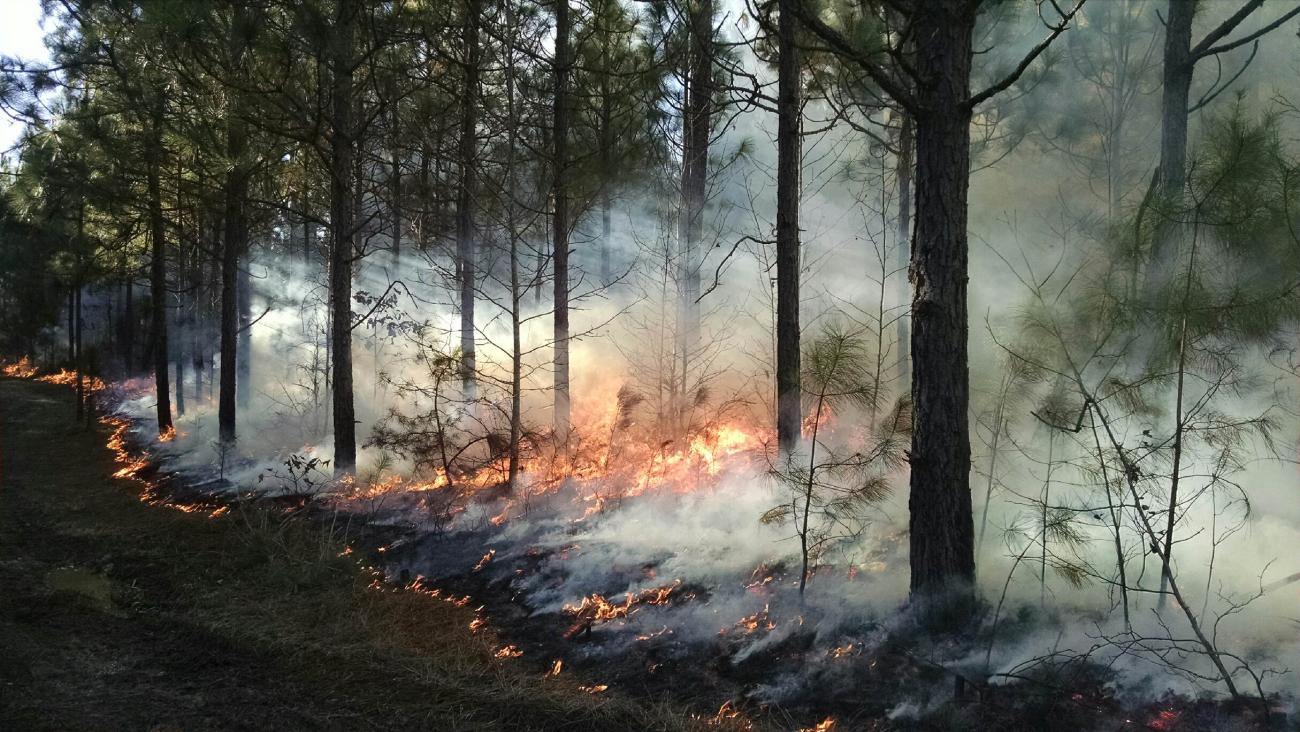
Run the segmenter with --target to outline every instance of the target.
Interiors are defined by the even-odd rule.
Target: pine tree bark
[[[516,490],[520,468],[522,429],[522,383],[521,302],[525,292],[521,289],[519,248],[520,242],[515,202],[510,198],[518,188],[516,173],[516,146],[519,118],[516,102],[516,85],[514,59],[512,54],[507,60],[504,76],[506,105],[507,149],[504,171],[506,185],[505,208],[507,234],[509,241],[510,291],[511,303],[511,404],[507,486],[512,493]],[[513,41],[517,33],[516,19],[513,5],[507,3],[505,11],[507,22],[507,37]]]
[[[917,85],[916,144],[916,230],[910,265],[913,329],[911,337],[914,414],[909,502],[911,587],[913,599],[964,615],[974,604],[973,517],[969,482],[970,454],[968,421],[967,202],[970,155],[970,77],[975,9],[973,4],[951,0],[926,0],[911,15],[917,41],[916,67],[921,83]]]
[[[778,23],[778,89],[776,253],[777,282],[776,323],[776,423],[779,451],[784,456],[789,456],[797,446],[800,436],[802,413],[800,350],[800,257],[801,121],[801,86],[799,50],[796,44],[796,20],[792,4],[799,0],[780,0]]]
[[[128,260],[124,265],[125,291],[123,340],[122,345],[124,366],[128,376],[135,373],[135,334],[136,328],[134,304],[134,283],[135,273]]]
[[[679,267],[682,291],[678,332],[682,386],[686,388],[689,373],[699,343],[701,278],[700,271],[702,255],[697,251],[701,244],[711,130],[713,83],[713,49],[712,45],[713,0],[699,0],[690,15],[690,57],[683,123],[683,165],[681,183],[682,209],[679,220]],[[683,404],[690,400],[684,392],[681,396]]]
[[[899,151],[896,162],[897,202],[897,228],[898,268],[901,272],[909,266],[911,242],[913,149],[914,145],[914,133],[912,117],[907,111],[902,111],[899,141]],[[911,345],[910,340],[910,304],[906,285],[899,285],[898,345],[897,373],[903,389],[910,388]]]
[[[1165,284],[1177,253],[1180,228],[1166,218],[1170,215],[1176,215],[1182,204],[1186,180],[1186,162],[1188,135],[1190,91],[1194,70],[1191,48],[1192,29],[1196,4],[1190,0],[1169,0],[1165,25],[1165,41],[1163,53],[1161,133],[1160,154],[1157,172],[1157,188],[1163,217],[1156,229],[1145,275],[1146,290],[1149,295]]]
[[[479,0],[467,0],[462,35],[465,56],[458,158],[459,170],[456,229],[457,245],[457,269],[460,301],[461,349],[460,373],[464,398],[469,402],[476,398],[475,310],[476,248],[474,240],[473,201],[475,158],[477,143],[477,111],[479,64],[479,29],[481,9]]]
[[[237,351],[239,340],[238,273],[239,253],[243,248],[244,235],[243,206],[246,193],[246,180],[237,164],[227,174],[225,184],[224,234],[221,251],[220,282],[220,344],[218,406],[219,439],[223,445],[232,446],[237,438]],[[227,151],[234,161],[242,157],[245,143],[243,123],[233,116],[227,128]]]
[[[244,209],[248,191],[248,168],[244,160],[247,146],[247,132],[240,97],[236,92],[232,98],[226,122],[226,152],[230,166],[224,182],[224,211],[221,229],[223,233],[220,266],[220,341],[218,407],[219,440],[224,447],[232,448],[237,439],[238,350],[240,346],[239,259],[247,247],[247,230]],[[254,23],[245,15],[235,23],[229,41],[232,67],[241,69],[254,31]]]
[[[330,281],[334,468],[336,476],[355,472],[356,452],[352,362],[352,265],[354,254],[354,192],[353,171],[356,139],[353,104],[354,24],[358,9],[357,0],[339,0],[334,21],[332,44],[331,141],[331,212]]]
[[[613,166],[613,101],[610,83],[613,72],[610,47],[612,31],[608,28],[602,28],[601,65],[599,84],[600,104],[598,137],[599,141],[600,196],[601,206],[600,282],[608,286],[613,282],[611,228],[612,200],[611,190],[615,173]],[[608,13],[611,4],[606,3],[602,7]]]
[[[554,273],[553,282],[554,398],[553,427],[558,444],[567,448],[570,433],[569,314],[569,206],[567,185],[568,163],[569,66],[570,23],[568,0],[555,0],[556,30],[554,67],[553,132],[553,219],[552,224]]]
[[[162,138],[163,108],[160,99],[152,113],[152,126],[147,165],[148,211],[151,245],[151,261],[150,276],[152,325],[154,332],[154,370],[157,405],[156,410],[159,435],[172,430],[172,421],[168,367],[168,335],[166,289],[165,224],[163,212],[160,176],[164,151]]]
[[[243,236],[242,246],[241,263],[238,269],[237,280],[238,319],[239,325],[237,356],[237,381],[236,394],[238,407],[242,410],[247,409],[250,403],[252,391],[251,374],[251,341],[252,329],[250,256],[247,236]]]

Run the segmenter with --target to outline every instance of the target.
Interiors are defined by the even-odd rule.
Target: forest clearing
[[[56,0],[39,4],[40,51],[0,52],[0,102],[13,140],[0,165],[0,727],[7,729],[712,729],[808,731],[938,729],[1293,729],[1300,717],[1300,97],[1300,3],[1253,0],[450,0]]]

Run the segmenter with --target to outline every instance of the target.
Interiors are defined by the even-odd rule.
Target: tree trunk
[[[1186,182],[1186,152],[1188,136],[1189,98],[1194,68],[1190,48],[1195,5],[1191,0],[1169,0],[1165,29],[1160,155],[1157,176],[1158,196],[1161,219],[1156,228],[1145,276],[1145,289],[1148,297],[1166,284],[1177,256],[1181,229],[1169,218],[1177,215],[1182,207]]]
[[[473,183],[477,138],[477,116],[480,4],[479,0],[467,0],[462,38],[465,50],[464,83],[462,91],[462,110],[459,146],[459,182],[457,196],[457,266],[460,298],[461,352],[460,372],[463,397],[469,402],[476,398],[475,312],[476,248],[473,239]]]
[[[896,175],[898,201],[897,240],[899,270],[907,268],[910,258],[910,247],[912,208],[912,185],[914,134],[912,115],[902,110]],[[907,389],[910,383],[910,303],[907,292],[909,288],[905,283],[900,283],[898,305],[900,309],[898,317],[898,345],[897,372],[903,389]]]
[[[779,451],[784,456],[789,456],[798,444],[802,419],[800,349],[800,259],[801,117],[801,87],[799,49],[796,44],[796,20],[792,3],[798,0],[781,0],[778,22],[779,53],[778,72],[778,91],[776,253],[777,282],[776,325],[776,384],[777,388],[776,423]]]
[[[75,393],[75,419],[79,424],[84,417],[85,392],[84,371],[82,360],[82,331],[84,325],[82,311],[82,299],[84,286],[80,284],[81,274],[77,274],[79,283],[75,289],[75,294],[73,300],[72,320],[74,325],[73,330],[73,368],[76,372]]]
[[[559,445],[567,447],[570,428],[569,341],[569,220],[567,183],[568,165],[569,64],[570,23],[568,0],[556,0],[556,33],[554,66],[553,133],[553,199],[554,213],[552,226],[554,275],[553,288],[554,392],[554,432]]]
[[[160,100],[153,112],[151,137],[147,166],[148,209],[151,245],[151,266],[150,271],[152,326],[154,333],[154,367],[158,430],[160,435],[169,432],[172,428],[169,378],[166,287],[165,224],[162,205],[160,174],[163,154],[162,129],[163,108]]]
[[[237,438],[238,349],[240,345],[239,312],[239,258],[246,249],[247,235],[244,208],[248,186],[248,172],[244,157],[247,145],[247,134],[240,97],[235,93],[228,111],[226,148],[231,167],[225,179],[224,231],[220,267],[220,348],[218,408],[219,440],[227,448],[232,447]],[[237,23],[230,39],[232,64],[240,66],[251,40],[252,22]]]
[[[392,220],[391,224],[392,254],[394,261],[400,261],[402,240],[402,225],[403,227],[401,200],[402,192],[402,183],[401,160],[396,145],[392,152],[390,180],[391,190],[390,194],[392,199],[390,205]],[[397,112],[392,115],[397,118]]]
[[[520,444],[522,436],[522,379],[521,300],[524,294],[521,288],[519,251],[520,237],[517,225],[515,204],[511,197],[517,189],[516,170],[516,144],[519,120],[516,102],[514,55],[508,51],[504,81],[505,85],[507,137],[507,153],[504,168],[506,194],[504,202],[509,250],[512,348],[511,353],[511,389],[510,434],[508,450],[508,487],[511,493],[516,492],[520,465]],[[512,41],[516,38],[517,30],[513,5],[507,4],[505,10],[507,26],[507,38]]]
[[[246,233],[242,238],[241,263],[237,271],[236,293],[238,305],[238,321],[239,325],[237,355],[236,397],[239,410],[248,409],[252,393],[251,374],[251,338],[252,330],[250,258],[248,237]]]
[[[134,305],[134,280],[135,274],[128,260],[124,266],[125,288],[123,343],[123,362],[128,377],[135,372],[134,361],[134,344],[136,327]]]
[[[974,597],[973,519],[969,481],[970,453],[968,424],[967,299],[967,199],[969,170],[970,76],[975,9],[971,4],[952,0],[927,0],[911,16],[916,27],[919,107],[916,120],[916,229],[910,272],[914,329],[912,334],[914,423],[910,463],[910,545],[912,598],[962,618],[972,609]]]
[[[335,475],[350,474],[355,471],[356,455],[352,367],[352,315],[351,304],[352,262],[354,254],[354,195],[353,168],[356,142],[355,137],[353,105],[353,24],[358,11],[356,0],[339,0],[333,31],[332,67],[331,160],[331,215],[330,280],[334,453]]]
[[[699,299],[701,290],[700,270],[702,255],[697,252],[703,228],[703,211],[705,202],[711,125],[712,85],[712,36],[713,0],[700,0],[690,18],[691,47],[683,125],[683,167],[681,187],[682,207],[679,222],[680,265],[682,294],[679,329],[679,354],[683,391],[687,386],[689,370],[698,346],[700,325]],[[689,404],[689,398],[683,392],[682,401]]]
[[[226,179],[224,227],[221,262],[219,395],[218,402],[219,440],[226,445],[231,445],[237,440],[236,415],[238,325],[238,263],[244,235],[243,206],[246,185],[242,172],[236,167],[228,173]],[[242,155],[244,136],[241,122],[232,119],[228,131],[227,147],[235,159]]]
[[[612,205],[611,190],[615,173],[613,166],[612,92],[610,86],[611,69],[610,48],[611,30],[606,28],[602,30],[602,66],[600,80],[599,154],[601,215],[600,282],[605,285],[611,284],[613,279],[612,269],[611,210]]]

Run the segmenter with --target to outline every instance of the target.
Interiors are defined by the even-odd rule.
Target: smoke
[[[566,610],[596,592],[612,603],[675,584],[670,604],[640,606],[617,623],[594,624],[598,653],[619,654],[645,636],[670,632],[682,644],[728,643],[731,664],[742,664],[798,640],[817,650],[798,672],[784,671],[751,686],[752,699],[770,704],[809,694],[812,681],[853,683],[832,652],[847,645],[861,658],[910,631],[906,545],[908,487],[905,472],[887,475],[893,492],[871,507],[863,532],[839,538],[817,562],[804,597],[798,596],[800,544],[789,522],[763,522],[763,516],[788,500],[788,487],[773,479],[758,444],[716,473],[698,473],[692,486],[672,483],[684,474],[655,469],[653,444],[633,486],[622,476],[575,477],[552,487],[525,473],[522,502],[503,512],[499,501],[466,499],[448,524],[427,532],[427,504],[414,494],[352,505],[371,520],[413,528],[412,546],[390,567],[437,580],[463,578],[489,549],[496,552],[488,569],[529,612],[563,625]],[[1114,670],[1116,693],[1138,699],[1221,690],[1209,661],[1188,638],[1177,607],[1158,608],[1159,564],[1132,525],[1121,530],[1129,551],[1131,635],[1150,640],[1128,645],[1108,641],[1124,634],[1109,528],[1104,520],[1085,521],[1067,547],[1027,548],[1038,536],[1036,496],[1051,482],[1054,506],[1095,506],[1098,480],[1083,451],[1051,440],[1027,401],[1008,417],[1008,433],[977,561],[980,594],[998,611],[999,630],[977,648],[926,648],[935,664],[1006,683],[1037,659],[1085,656]],[[295,455],[331,460],[326,306],[322,272],[316,267],[260,255],[253,263],[256,323],[252,327],[250,404],[239,411],[237,454],[224,455],[217,445],[215,402],[191,398],[175,440],[157,448],[167,468],[206,482],[220,469],[231,492],[272,494],[296,488],[285,462]],[[1249,500],[1225,505],[1208,492],[1184,513],[1175,569],[1189,604],[1221,646],[1263,669],[1300,666],[1300,582],[1280,585],[1243,605],[1260,590],[1297,571],[1292,548],[1300,543],[1300,511],[1293,460],[1296,420],[1288,413],[1277,418],[1287,446],[1280,461],[1261,442],[1250,442],[1229,479]],[[757,111],[738,116],[718,146],[723,152],[750,141],[754,152],[715,186],[711,248],[701,267],[708,293],[699,380],[711,387],[698,419],[721,418],[764,436],[771,418],[771,250],[771,118]],[[881,337],[873,352],[886,364],[884,389],[896,392],[898,294],[905,276],[897,260],[888,166],[856,132],[836,128],[805,141],[805,332],[812,337],[830,319],[849,318]],[[619,389],[658,390],[665,358],[671,362],[677,292],[669,226],[653,213],[661,203],[632,188],[621,193],[609,248],[626,279],[605,289],[589,274],[578,277],[572,358],[574,417],[581,439],[599,446],[612,432]],[[1060,235],[1061,211],[1095,204],[1065,190],[1079,180],[1062,174],[1062,162],[1024,144],[972,179],[971,351],[975,425],[992,408],[1005,359],[999,342],[1019,324],[1028,296],[1009,261],[1042,272],[1082,249],[1085,238]],[[429,383],[422,348],[452,354],[459,340],[455,293],[437,249],[426,255],[373,253],[356,272],[354,291],[388,299],[353,331],[360,481],[402,476],[420,481],[412,462],[368,442],[377,424],[433,406],[398,386]],[[484,406],[458,403],[457,382],[449,384],[449,420],[485,431],[503,429],[511,332],[499,281],[500,255],[488,248],[476,327]],[[544,434],[551,418],[549,285],[542,279],[523,298],[523,410],[528,432]],[[949,698],[936,693],[891,704],[890,719],[922,718]],[[978,523],[991,452],[976,427],[973,477]],[[1257,391],[1233,399],[1241,413],[1265,412],[1277,402]],[[1204,477],[1220,468],[1205,451],[1183,466],[1187,475]],[[863,415],[847,411],[833,440],[850,445]],[[595,271],[596,241],[589,236],[574,257],[586,274]],[[1122,424],[1121,442],[1135,445],[1155,416]],[[142,396],[122,408],[147,423],[154,400]],[[1060,463],[1049,482],[1043,461],[1051,448]],[[1294,404],[1293,378],[1280,385],[1281,403]],[[1290,691],[1295,683],[1269,677],[1269,690]],[[1262,373],[1277,373],[1262,355],[1249,365]],[[324,464],[308,478],[323,486],[331,470]],[[1141,139],[1138,160],[1151,157],[1150,137]],[[361,301],[353,311],[367,313],[374,301]],[[1066,560],[1085,576],[1066,576]]]

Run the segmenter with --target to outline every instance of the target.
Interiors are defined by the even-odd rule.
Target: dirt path
[[[585,694],[569,679],[541,679],[493,656],[493,638],[467,630],[472,610],[418,594],[374,591],[354,560],[340,557],[311,527],[240,510],[216,520],[141,503],[135,483],[110,478],[115,469],[103,429],[87,430],[74,426],[67,388],[0,378],[0,730],[25,730],[596,729],[679,729],[690,725],[662,709],[647,710],[617,696]]]

